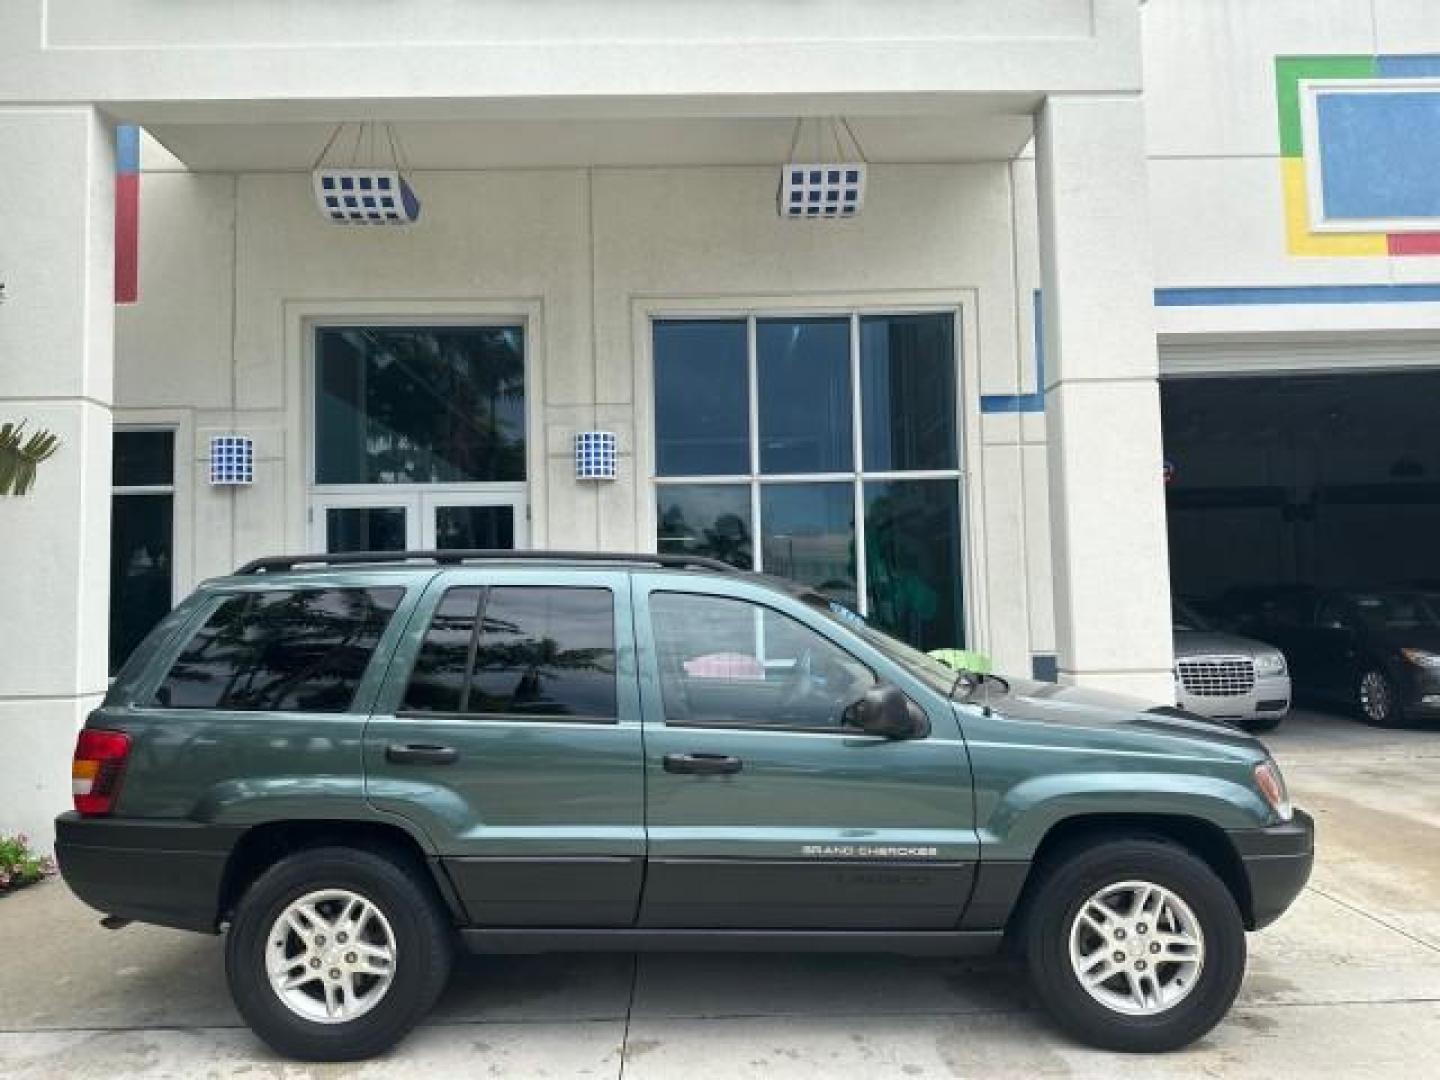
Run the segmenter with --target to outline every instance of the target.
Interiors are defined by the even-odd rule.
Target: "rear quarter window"
[[[169,708],[250,711],[344,712],[349,709],[377,645],[405,592],[401,587],[254,591],[232,595],[221,603],[185,645],[154,694],[151,704]]]

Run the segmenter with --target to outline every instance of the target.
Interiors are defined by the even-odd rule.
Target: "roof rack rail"
[[[636,564],[679,569],[700,569],[729,574],[741,572],[736,567],[716,559],[676,554],[592,552],[494,549],[452,549],[445,550],[351,552],[328,554],[323,553],[264,557],[246,563],[235,571],[235,576],[247,576],[288,571],[301,567],[343,566],[426,562],[441,566],[480,562],[581,562],[603,564]]]

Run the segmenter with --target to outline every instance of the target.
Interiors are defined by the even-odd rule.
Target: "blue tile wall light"
[[[618,441],[615,433],[606,431],[583,431],[575,434],[575,476],[577,480],[616,480],[618,475]]]

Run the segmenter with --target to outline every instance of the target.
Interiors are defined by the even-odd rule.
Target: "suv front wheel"
[[[298,1059],[331,1061],[369,1058],[398,1042],[429,1010],[445,985],[452,957],[449,930],[432,892],[402,864],[371,853],[342,846],[301,851],[274,864],[246,891],[237,908],[226,945],[226,972],[234,1002],[251,1028],[278,1053]]]
[[[1082,850],[1051,869],[1033,897],[1024,932],[1026,955],[1036,992],[1059,1025],[1083,1041],[1109,1050],[1155,1052],[1180,1048],[1203,1036],[1227,1013],[1238,991],[1245,967],[1246,947],[1243,921],[1232,894],[1206,863],[1174,844],[1149,840],[1116,840]]]

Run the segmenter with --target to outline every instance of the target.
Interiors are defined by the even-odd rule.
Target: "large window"
[[[525,480],[524,359],[519,327],[369,327],[321,327],[317,333],[316,455],[314,476],[318,484],[393,484],[516,481]]]
[[[224,600],[184,648],[155,694],[155,704],[166,707],[254,711],[344,712],[349,709],[373,653],[405,590],[398,588],[278,590],[237,594]]]
[[[860,612],[877,625],[926,650],[964,643],[957,359],[954,312],[656,321],[653,328],[658,543],[660,550],[704,555],[804,582]]]
[[[442,597],[415,662],[403,707],[407,711],[509,716],[513,717],[613,721],[617,713],[613,593],[606,588],[498,586],[452,588]]]
[[[173,583],[174,432],[160,429],[124,429],[115,431],[113,442],[111,566],[109,628],[109,671],[115,674],[147,634],[171,608]]]

